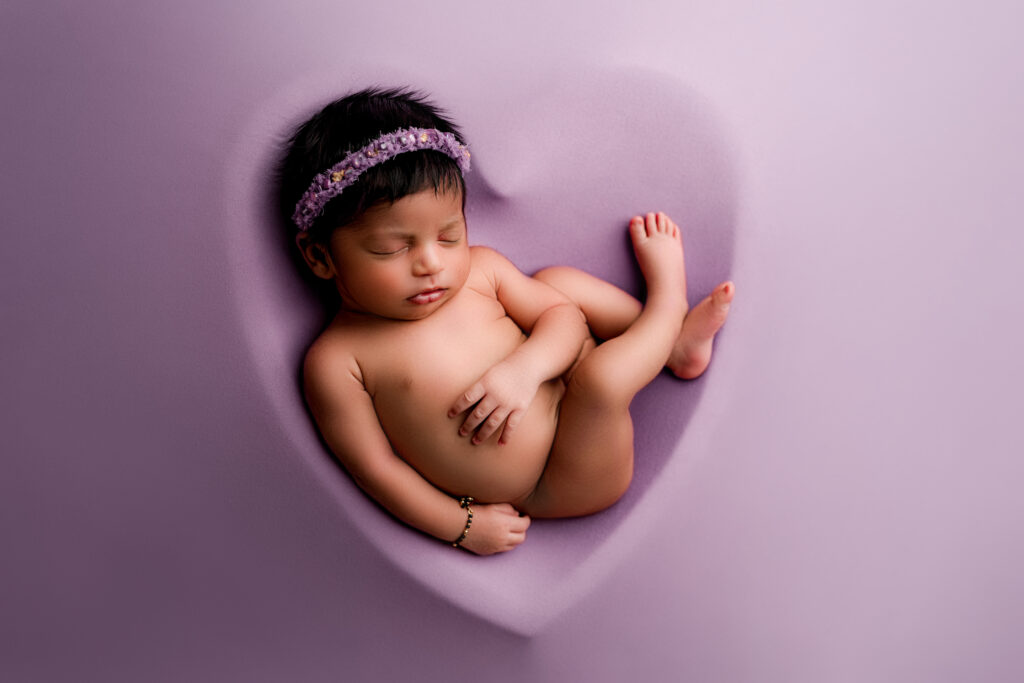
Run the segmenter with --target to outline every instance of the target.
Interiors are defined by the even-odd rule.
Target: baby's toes
[[[657,217],[657,228],[659,233],[666,233],[670,232],[669,224],[669,220],[666,214],[662,212],[658,212]]]
[[[656,235],[659,230],[658,225],[658,215],[652,212],[646,215],[646,231],[647,235],[652,236]]]
[[[730,304],[733,298],[735,290],[735,286],[730,280],[716,287],[711,296],[714,303],[718,308],[726,307]]]
[[[678,237],[680,233],[677,224],[670,218],[666,215],[666,220],[668,228],[667,232],[673,237]]]
[[[644,218],[640,216],[634,216],[630,223],[629,228],[634,243],[638,243],[644,241],[647,237],[647,232],[645,225]]]
[[[668,215],[662,212],[658,212],[656,220],[657,233],[674,238],[679,234],[678,228],[676,225]]]

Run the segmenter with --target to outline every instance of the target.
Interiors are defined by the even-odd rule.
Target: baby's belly
[[[472,445],[469,437],[459,437],[458,430],[465,418],[465,414],[449,419],[447,410],[478,376],[469,378],[460,377],[442,387],[412,384],[400,395],[376,395],[375,402],[382,425],[396,452],[435,486],[455,496],[472,496],[480,502],[515,502],[534,489],[545,467],[555,434],[558,406],[565,387],[559,379],[542,384],[520,424],[506,445],[499,445],[497,433],[479,445]]]

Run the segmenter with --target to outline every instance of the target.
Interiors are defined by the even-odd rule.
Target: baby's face
[[[335,271],[334,277],[345,310],[400,320],[414,320],[427,317],[455,295],[465,283],[470,269],[470,256],[461,193],[455,192],[436,193],[432,188],[399,199],[391,205],[385,204],[372,207],[355,222],[334,232],[329,247]]]

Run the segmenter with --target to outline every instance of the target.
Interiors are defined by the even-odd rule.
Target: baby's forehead
[[[357,248],[359,244],[370,241],[385,240],[406,240],[435,239],[438,234],[455,229],[461,232],[465,225],[465,220],[461,212],[444,220],[438,221],[408,222],[381,220],[361,221],[341,227],[335,231],[332,240],[339,246]]]
[[[392,202],[378,204],[369,208],[358,218],[343,229],[351,229],[360,233],[389,232],[409,232],[451,227],[463,224],[465,220],[460,196],[449,193],[437,193],[429,191],[406,196]]]

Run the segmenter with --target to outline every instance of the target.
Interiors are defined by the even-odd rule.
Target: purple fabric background
[[[1020,383],[1024,378],[1021,277],[1024,84],[1019,80],[1021,10],[1007,2],[972,8],[952,3],[638,3],[602,9],[580,2],[495,6],[388,2],[358,8],[299,0],[291,3],[6,3],[0,6],[2,277],[0,545],[0,679],[13,681],[440,680],[462,675],[494,680],[907,681],[1016,680],[1024,675],[1018,635],[1024,630],[1024,518]],[[590,520],[537,524],[524,548],[486,561],[455,553],[393,523],[358,493],[323,453],[296,396],[294,361],[318,317],[280,252],[259,191],[276,135],[336,91],[375,81],[414,83],[434,93],[464,125],[474,150],[471,238],[500,247],[527,270],[554,262],[581,264],[629,287],[637,285],[621,227],[630,212],[664,207],[684,224],[694,294],[729,276],[740,294],[710,374],[689,385],[662,378],[637,401],[639,481],[621,506]],[[576,157],[557,150],[590,139]]]

